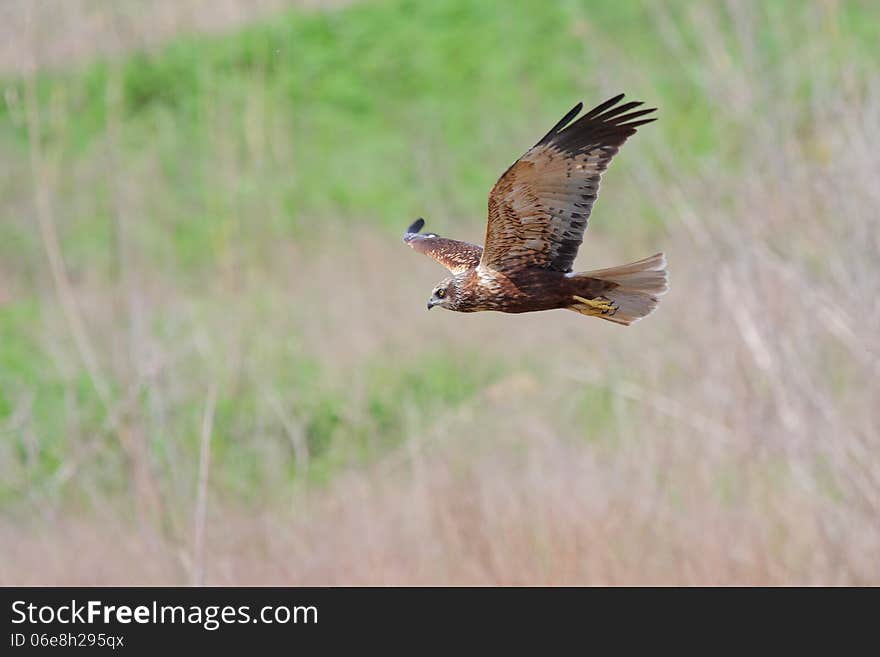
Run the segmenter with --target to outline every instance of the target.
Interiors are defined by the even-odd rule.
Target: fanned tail
[[[615,285],[602,292],[600,297],[576,297],[569,309],[590,316],[595,316],[623,325],[628,325],[650,314],[658,306],[659,299],[668,289],[665,254],[659,253],[647,258],[625,265],[575,274],[574,279],[591,279],[595,286],[595,279]]]

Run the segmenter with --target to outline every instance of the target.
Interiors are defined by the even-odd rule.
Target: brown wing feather
[[[603,103],[572,122],[583,106],[579,104],[560,121],[542,140],[526,153],[503,174],[490,192],[487,234],[481,265],[496,270],[513,270],[525,267],[537,267],[563,272],[571,270],[598,192],[600,177],[619,148],[638,127],[656,118],[634,120],[655,110],[632,111],[640,102],[617,103],[623,98],[622,94]]]
[[[404,242],[417,251],[433,259],[444,266],[453,274],[460,273],[476,267],[480,261],[483,250],[480,246],[465,242],[441,237],[433,233],[419,233],[424,224],[424,219],[419,219],[408,228],[403,238]]]

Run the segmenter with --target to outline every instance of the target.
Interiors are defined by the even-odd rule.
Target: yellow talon
[[[598,314],[614,314],[617,308],[613,302],[603,297],[599,297],[595,299],[589,299],[575,295],[572,297],[577,301]]]

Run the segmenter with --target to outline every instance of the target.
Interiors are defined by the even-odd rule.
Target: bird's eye
[[[437,290],[435,294],[439,298],[444,298],[446,294],[446,290],[441,288]]]

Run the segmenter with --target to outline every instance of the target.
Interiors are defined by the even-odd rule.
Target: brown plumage
[[[666,260],[661,253],[631,264],[583,273],[572,273],[572,267],[597,196],[601,175],[626,139],[639,127],[656,119],[643,117],[655,109],[634,110],[641,102],[620,103],[623,94],[608,100],[575,120],[583,107],[580,103],[502,175],[490,192],[485,247],[441,237],[433,233],[420,233],[425,220],[414,221],[404,236],[404,242],[445,266],[453,274],[436,286],[427,305],[463,312],[491,310],[516,313],[562,308],[626,325],[651,313],[667,289]]]

